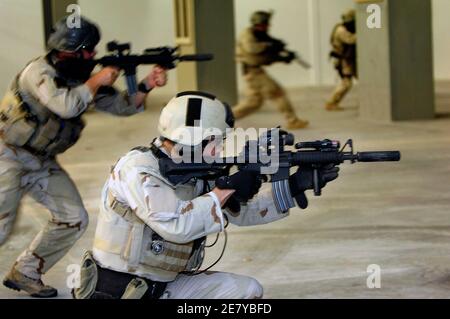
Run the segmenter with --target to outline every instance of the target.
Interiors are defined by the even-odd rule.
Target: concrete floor
[[[343,140],[354,138],[357,150],[402,150],[403,162],[392,164],[373,164],[343,165],[340,179],[327,187],[320,198],[310,197],[310,207],[307,211],[292,210],[290,217],[280,222],[260,227],[244,228],[230,227],[229,242],[225,256],[215,270],[227,271],[254,276],[263,284],[267,298],[449,298],[450,292],[450,118],[444,115],[433,121],[421,121],[390,124],[375,124],[358,120],[355,93],[346,100],[347,111],[340,113],[325,113],[322,108],[328,90],[314,88],[293,91],[292,96],[300,115],[311,120],[311,128],[295,133],[299,140],[312,140],[328,138]],[[104,114],[88,114],[88,126],[80,143],[59,159],[77,184],[90,214],[90,226],[86,234],[63,260],[45,276],[45,282],[59,288],[61,298],[69,298],[69,290],[66,286],[67,265],[79,262],[83,252],[91,247],[96,222],[99,194],[110,167],[120,156],[136,145],[146,145],[156,134],[158,111],[166,99],[155,95],[151,100],[150,110],[144,114],[128,119],[115,118]],[[24,249],[48,218],[47,212],[32,201],[26,199],[16,225],[14,233],[7,244],[0,248],[0,277],[5,274],[19,253]],[[238,123],[242,126],[272,127],[282,124],[282,118],[268,105],[261,112]],[[450,113],[450,89],[448,84],[439,84],[437,91],[439,113]],[[374,263],[381,267],[381,289],[367,289],[367,267]],[[25,298],[25,295],[8,290],[2,286],[0,290],[0,298]],[[208,252],[208,261],[214,261],[221,251],[219,246]]]

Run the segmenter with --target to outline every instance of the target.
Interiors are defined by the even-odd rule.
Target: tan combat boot
[[[38,298],[51,298],[56,297],[58,293],[56,289],[52,287],[44,285],[41,280],[35,280],[27,277],[13,268],[5,278],[3,282],[4,286],[11,289],[18,291],[22,290],[28,293],[31,297]]]
[[[307,121],[296,118],[293,120],[288,122],[287,127],[288,130],[294,130],[306,128],[309,124],[309,122]]]
[[[336,104],[332,103],[327,103],[326,106],[326,110],[329,111],[342,111],[345,109]]]

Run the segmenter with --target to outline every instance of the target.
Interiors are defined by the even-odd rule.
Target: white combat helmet
[[[234,128],[234,117],[230,106],[222,102],[212,95],[201,92],[184,92],[179,94],[168,103],[162,111],[159,121],[158,130],[161,136],[176,143],[188,146],[196,146],[213,136],[225,136],[227,129]]]

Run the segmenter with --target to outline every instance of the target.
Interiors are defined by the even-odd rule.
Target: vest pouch
[[[144,295],[145,295],[149,288],[145,280],[144,280],[140,278],[135,278],[130,282],[125,291],[121,299],[142,299]]]
[[[205,251],[206,241],[204,240],[202,241],[201,241],[198,247],[195,247],[195,243],[194,245],[192,254],[189,259],[184,271],[191,272],[198,270],[198,269],[203,263],[205,256]]]
[[[11,91],[9,91],[0,103],[0,136],[6,144],[21,147],[25,145],[33,135],[38,124],[30,118],[32,118],[27,110],[26,105],[21,101],[19,97]]]
[[[45,124],[39,126],[34,135],[32,139],[28,142],[28,146],[32,149],[38,151],[36,152],[41,152],[45,151],[47,146],[56,138],[59,132],[61,124],[57,119],[50,117]]]
[[[98,280],[98,269],[95,261],[90,251],[85,253],[83,258],[82,263],[80,274],[80,287],[73,289],[72,294],[75,299],[90,299],[94,295],[96,288]]]
[[[189,261],[190,260],[193,247],[193,243],[184,244],[177,244],[165,241],[157,242],[159,241],[153,241],[144,249],[141,264],[160,269],[171,272],[175,272],[179,273],[185,271]]]
[[[135,272],[139,265],[141,255],[143,239],[145,224],[139,221],[137,221],[132,225],[127,242],[121,254],[121,258],[127,261],[129,272]]]
[[[55,156],[63,153],[77,142],[81,135],[81,133],[84,128],[84,122],[78,118],[79,119],[64,120],[61,125],[63,126],[58,135],[56,139],[51,144],[46,147],[46,153],[51,156]]]

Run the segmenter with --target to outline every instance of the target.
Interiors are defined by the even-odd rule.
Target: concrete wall
[[[431,2],[422,0],[408,0],[407,4],[394,0],[389,0],[390,8],[390,29],[392,102],[393,120],[434,119],[434,98],[433,65],[432,28],[431,24],[432,10]]]
[[[363,17],[367,16],[365,3],[358,5],[358,33],[359,39],[358,46],[359,50],[358,55],[360,110],[360,117],[366,120],[370,120],[386,122],[401,120],[430,119],[434,117],[434,100],[433,59],[431,20],[431,2],[423,0],[410,0],[402,2],[397,0],[387,0],[382,3],[382,29],[371,29],[366,26]]]
[[[389,24],[389,7],[386,1],[380,4],[382,11],[382,25],[386,28],[376,29],[367,29],[366,22],[362,19],[357,20],[357,29],[366,35],[359,39],[358,53],[360,57],[365,57],[368,59],[363,59],[359,58],[358,72],[359,72],[359,91],[360,117],[366,120],[374,119],[378,121],[381,119],[387,123],[392,119],[391,100],[390,57],[389,36],[388,28]],[[358,16],[367,16],[366,9],[366,5],[358,5],[357,12]]]
[[[450,24],[449,20],[450,6],[450,0],[432,0],[433,10],[433,24],[434,56],[434,60],[435,78],[438,80],[450,80]]]
[[[237,77],[235,70],[234,48],[235,36],[234,24],[232,18],[234,13],[232,1],[214,0],[195,0],[196,3],[194,16],[196,17],[195,26],[195,36],[196,48],[198,53],[212,53],[215,60],[204,63],[197,63],[198,83],[198,88],[203,91],[210,92],[231,105],[237,104],[238,98],[236,86]],[[224,21],[218,19],[210,14],[210,12],[222,12]],[[215,35],[222,34],[220,38]],[[208,24],[208,28],[203,27]],[[225,20],[228,16],[229,19]]]

